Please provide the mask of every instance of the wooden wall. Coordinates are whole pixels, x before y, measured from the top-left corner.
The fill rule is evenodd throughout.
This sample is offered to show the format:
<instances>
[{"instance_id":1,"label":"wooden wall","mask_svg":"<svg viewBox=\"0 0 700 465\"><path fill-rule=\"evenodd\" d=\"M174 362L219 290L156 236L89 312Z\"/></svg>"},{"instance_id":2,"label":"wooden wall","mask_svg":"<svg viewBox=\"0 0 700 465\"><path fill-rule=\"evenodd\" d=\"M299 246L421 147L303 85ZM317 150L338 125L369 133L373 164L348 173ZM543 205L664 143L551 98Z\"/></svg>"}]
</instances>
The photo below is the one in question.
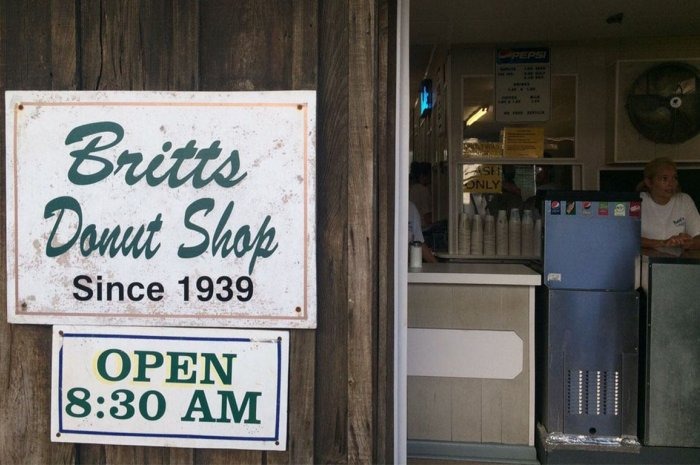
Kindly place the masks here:
<instances>
[{"instance_id":1,"label":"wooden wall","mask_svg":"<svg viewBox=\"0 0 700 465\"><path fill-rule=\"evenodd\" d=\"M283 1L235 0L0 0L0 91L4 110L4 90L157 90L212 91L317 89L317 181L318 329L291 331L288 431L287 452L270 452L115 446L52 443L49 436L51 327L8 324L4 308L6 298L4 233L3 238L0 289L0 464L218 464L387 463L393 459L393 266L395 39L396 2L391 0L295 0ZM4 195L5 136L2 132L1 191ZM4 201L0 224L5 225Z\"/></svg>"}]
</instances>

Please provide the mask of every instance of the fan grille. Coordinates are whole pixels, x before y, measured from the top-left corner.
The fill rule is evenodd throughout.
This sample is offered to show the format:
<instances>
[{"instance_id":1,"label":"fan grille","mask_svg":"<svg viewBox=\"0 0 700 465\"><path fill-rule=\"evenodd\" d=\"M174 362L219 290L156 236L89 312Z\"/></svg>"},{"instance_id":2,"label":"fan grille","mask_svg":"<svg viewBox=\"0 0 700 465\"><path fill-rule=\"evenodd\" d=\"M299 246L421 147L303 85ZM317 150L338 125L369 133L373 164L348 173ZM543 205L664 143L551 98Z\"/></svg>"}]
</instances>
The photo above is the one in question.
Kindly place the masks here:
<instances>
[{"instance_id":1,"label":"fan grille","mask_svg":"<svg viewBox=\"0 0 700 465\"><path fill-rule=\"evenodd\" d=\"M632 124L642 136L656 143L674 144L684 142L700 133L700 100L697 87L700 82L697 69L690 65L683 63L672 62L656 65L642 73L634 82L627 97L626 107L628 115Z\"/></svg>"}]
</instances>

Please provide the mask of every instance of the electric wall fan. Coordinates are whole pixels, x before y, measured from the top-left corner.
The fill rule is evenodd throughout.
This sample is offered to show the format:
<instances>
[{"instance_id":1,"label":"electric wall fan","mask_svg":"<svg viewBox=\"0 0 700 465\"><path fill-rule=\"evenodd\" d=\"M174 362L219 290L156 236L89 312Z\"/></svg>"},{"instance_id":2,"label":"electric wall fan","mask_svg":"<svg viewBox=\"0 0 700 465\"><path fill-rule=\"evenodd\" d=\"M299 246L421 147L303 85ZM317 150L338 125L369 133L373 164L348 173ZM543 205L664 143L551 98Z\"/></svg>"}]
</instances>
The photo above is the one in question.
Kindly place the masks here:
<instances>
[{"instance_id":1,"label":"electric wall fan","mask_svg":"<svg viewBox=\"0 0 700 465\"><path fill-rule=\"evenodd\" d=\"M634 81L627 97L626 108L631 123L642 136L656 143L675 144L689 140L700 132L700 99L698 86L700 81L697 69L689 64L678 62L669 62L656 65L645 71Z\"/></svg>"}]
</instances>

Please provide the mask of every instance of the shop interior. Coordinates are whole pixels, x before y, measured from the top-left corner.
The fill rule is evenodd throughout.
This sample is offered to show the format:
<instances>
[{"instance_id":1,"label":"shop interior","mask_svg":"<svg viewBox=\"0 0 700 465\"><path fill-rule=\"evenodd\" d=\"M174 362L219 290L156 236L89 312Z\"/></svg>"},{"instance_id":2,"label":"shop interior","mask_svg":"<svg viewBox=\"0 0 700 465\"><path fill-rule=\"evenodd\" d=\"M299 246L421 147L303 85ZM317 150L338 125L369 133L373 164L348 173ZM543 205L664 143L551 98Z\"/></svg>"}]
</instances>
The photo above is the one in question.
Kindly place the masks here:
<instances>
[{"instance_id":1,"label":"shop interior","mask_svg":"<svg viewBox=\"0 0 700 465\"><path fill-rule=\"evenodd\" d=\"M410 122L409 161L414 171L408 184L422 194L409 193L410 202L430 205L419 209L425 240L439 261L408 272L408 353L407 438L409 463L520 463L524 464L607 463L683 464L700 463L700 414L700 354L693 345L700 333L686 328L700 323L699 295L694 284L700 276L700 255L686 260L639 256L638 188L646 162L664 156L677 162L680 187L700 206L700 96L700 9L700 1L598 1L436 0L410 3ZM658 68L675 83L689 125L665 121L662 109L638 108L639 95L651 93ZM624 204L616 235L630 238L630 247L600 246L585 216L608 214L615 217ZM578 289L605 291L598 294L570 294L577 286L548 271L544 248L561 250L568 273L594 277ZM515 52L534 57L532 82L508 82L504 60ZM499 239L499 224L507 229L517 219L518 244ZM572 249L565 236L578 234L585 247ZM532 99L528 106L511 105L516 97ZM573 222L559 224L559 202L563 219L578 215ZM672 350L656 348L670 337ZM561 316L554 309L562 301L568 302ZM616 264L608 258L615 255L622 257Z\"/></svg>"},{"instance_id":2,"label":"shop interior","mask_svg":"<svg viewBox=\"0 0 700 465\"><path fill-rule=\"evenodd\" d=\"M410 161L429 163L432 170L431 179L432 222L435 226L427 238L438 252L458 254L457 234L459 213L474 201L464 187L487 159L498 155L503 178L514 180L524 203L541 188L607 190L620 187L612 179L626 182L621 188L632 190L640 180L644 163L655 156L668 156L680 162L684 187L700 204L700 194L695 186L700 179L700 143L696 137L682 143L654 144L630 126L625 109L625 100L636 78L653 65L669 61L686 63L696 67L700 64L699 5L682 1L660 4L656 2L581 2L447 1L410 3L410 60L411 120ZM545 121L503 122L496 119L494 64L496 50L542 47L549 51L549 113ZM544 131L543 147L534 154L503 153L504 128L537 127ZM429 82L432 101L428 112L421 108L421 82Z\"/></svg>"}]
</instances>

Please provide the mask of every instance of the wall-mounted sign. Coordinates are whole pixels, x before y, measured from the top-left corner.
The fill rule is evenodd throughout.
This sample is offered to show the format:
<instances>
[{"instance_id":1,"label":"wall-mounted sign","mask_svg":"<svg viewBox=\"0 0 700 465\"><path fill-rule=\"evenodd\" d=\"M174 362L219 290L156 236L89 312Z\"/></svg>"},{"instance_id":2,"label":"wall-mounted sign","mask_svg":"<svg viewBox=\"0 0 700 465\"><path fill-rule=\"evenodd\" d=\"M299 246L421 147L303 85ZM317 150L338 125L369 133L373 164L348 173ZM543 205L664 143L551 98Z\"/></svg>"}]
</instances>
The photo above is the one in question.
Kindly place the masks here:
<instances>
[{"instance_id":1,"label":"wall-mounted sign","mask_svg":"<svg viewBox=\"0 0 700 465\"><path fill-rule=\"evenodd\" d=\"M495 120L501 122L539 122L549 120L550 110L550 52L548 48L540 47L536 48L520 48L500 49L496 50L495 67Z\"/></svg>"},{"instance_id":2,"label":"wall-mounted sign","mask_svg":"<svg viewBox=\"0 0 700 465\"><path fill-rule=\"evenodd\" d=\"M463 193L498 193L502 192L502 186L501 165L481 164L465 164L463 167Z\"/></svg>"},{"instance_id":3,"label":"wall-mounted sign","mask_svg":"<svg viewBox=\"0 0 700 465\"><path fill-rule=\"evenodd\" d=\"M287 331L122 327L53 326L51 437L54 442L87 443L176 447L286 450L289 342Z\"/></svg>"},{"instance_id":4,"label":"wall-mounted sign","mask_svg":"<svg viewBox=\"0 0 700 465\"><path fill-rule=\"evenodd\" d=\"M507 127L503 129L503 156L517 158L517 157L534 158L539 158L543 157L544 151L544 127Z\"/></svg>"},{"instance_id":5,"label":"wall-mounted sign","mask_svg":"<svg viewBox=\"0 0 700 465\"><path fill-rule=\"evenodd\" d=\"M285 327L314 328L316 321L315 215L315 91L282 92L192 93L139 92L6 92L7 258L8 320L13 323L70 323L115 325Z\"/></svg>"}]
</instances>

